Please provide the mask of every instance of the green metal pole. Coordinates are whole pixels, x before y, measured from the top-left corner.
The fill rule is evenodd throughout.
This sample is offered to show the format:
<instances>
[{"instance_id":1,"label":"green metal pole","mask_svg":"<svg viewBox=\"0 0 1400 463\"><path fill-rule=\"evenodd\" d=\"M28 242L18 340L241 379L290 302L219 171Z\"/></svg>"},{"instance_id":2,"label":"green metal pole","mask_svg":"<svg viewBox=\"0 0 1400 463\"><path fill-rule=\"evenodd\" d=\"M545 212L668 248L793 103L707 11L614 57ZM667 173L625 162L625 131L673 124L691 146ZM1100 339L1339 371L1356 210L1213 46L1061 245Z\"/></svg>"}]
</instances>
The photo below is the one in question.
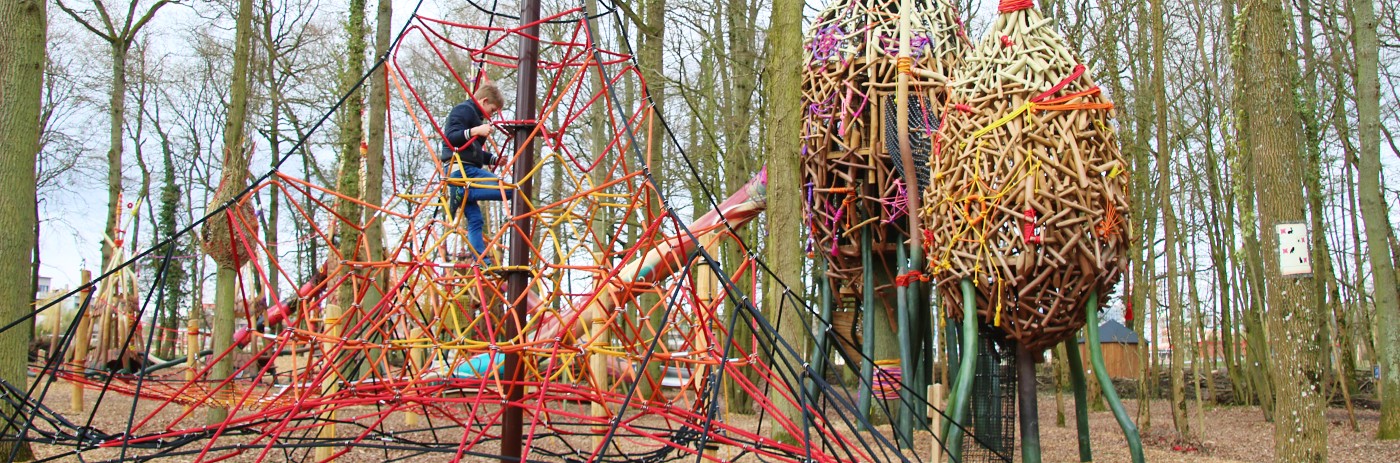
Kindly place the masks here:
<instances>
[{"instance_id":1,"label":"green metal pole","mask_svg":"<svg viewBox=\"0 0 1400 463\"><path fill-rule=\"evenodd\" d=\"M913 349L911 333L912 325L908 287L896 285L896 301L900 359L902 372L900 390L900 407L898 407L898 418L896 422L896 431L899 436L898 444L901 449L912 448L913 440L912 432L913 424L913 398L911 387L914 369ZM903 242L896 245L896 261L900 274L907 272L906 253L906 246Z\"/></svg>"},{"instance_id":2,"label":"green metal pole","mask_svg":"<svg viewBox=\"0 0 1400 463\"><path fill-rule=\"evenodd\" d=\"M1099 341L1098 324L1098 296L1096 291L1091 291L1086 309L1086 321L1087 335L1086 339L1094 374L1098 381L1105 397L1128 442L1134 463L1143 463L1144 459L1139 431L1135 425L1128 416L1106 370Z\"/></svg>"},{"instance_id":3,"label":"green metal pole","mask_svg":"<svg viewBox=\"0 0 1400 463\"><path fill-rule=\"evenodd\" d=\"M1066 352L1066 360L1069 371L1074 397L1080 459L1084 463L1092 462L1092 455L1089 431L1087 397L1087 388L1080 351L1075 338L1070 338L1064 341L1064 345Z\"/></svg>"},{"instance_id":4,"label":"green metal pole","mask_svg":"<svg viewBox=\"0 0 1400 463\"><path fill-rule=\"evenodd\" d=\"M829 280L825 275L827 266L825 260L819 259L817 263L817 273L814 278L817 280L821 318L816 324L819 328L816 333L815 351L811 358L811 362L813 374L816 378L824 378L827 364L830 358L831 341L830 335L833 306L833 299ZM817 381L812 381L807 384L807 393L810 400L815 400L817 391Z\"/></svg>"},{"instance_id":5,"label":"green metal pole","mask_svg":"<svg viewBox=\"0 0 1400 463\"><path fill-rule=\"evenodd\" d=\"M975 373L978 337L975 287L970 279L962 279L961 286L963 297L963 316L961 352L961 360L948 406L949 418L944 425L945 444L953 461L962 461L962 427L951 425L955 422L961 425L966 417Z\"/></svg>"},{"instance_id":6,"label":"green metal pole","mask_svg":"<svg viewBox=\"0 0 1400 463\"><path fill-rule=\"evenodd\" d=\"M858 405L863 422L869 422L872 397L875 338L875 296L873 268L873 248L870 230L862 230L861 235L861 256L863 272L863 297L861 314L863 336L862 345L861 386L859 390Z\"/></svg>"}]
</instances>

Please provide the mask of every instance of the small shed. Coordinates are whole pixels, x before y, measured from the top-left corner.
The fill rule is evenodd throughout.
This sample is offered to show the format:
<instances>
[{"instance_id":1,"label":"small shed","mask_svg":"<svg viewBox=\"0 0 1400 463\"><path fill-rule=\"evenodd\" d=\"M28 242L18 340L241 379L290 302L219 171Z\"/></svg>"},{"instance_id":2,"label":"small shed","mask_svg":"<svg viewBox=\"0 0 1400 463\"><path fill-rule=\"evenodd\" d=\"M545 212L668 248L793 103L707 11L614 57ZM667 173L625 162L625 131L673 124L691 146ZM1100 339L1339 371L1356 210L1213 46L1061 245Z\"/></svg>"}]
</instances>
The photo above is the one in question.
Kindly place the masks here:
<instances>
[{"instance_id":1,"label":"small shed","mask_svg":"<svg viewBox=\"0 0 1400 463\"><path fill-rule=\"evenodd\" d=\"M1140 369L1139 346L1139 339L1136 333L1117 321L1109 320L1099 326L1099 336L1106 369L1109 376L1114 379L1137 378ZM1089 354L1084 337L1078 340L1086 372L1092 369L1089 359Z\"/></svg>"}]
</instances>

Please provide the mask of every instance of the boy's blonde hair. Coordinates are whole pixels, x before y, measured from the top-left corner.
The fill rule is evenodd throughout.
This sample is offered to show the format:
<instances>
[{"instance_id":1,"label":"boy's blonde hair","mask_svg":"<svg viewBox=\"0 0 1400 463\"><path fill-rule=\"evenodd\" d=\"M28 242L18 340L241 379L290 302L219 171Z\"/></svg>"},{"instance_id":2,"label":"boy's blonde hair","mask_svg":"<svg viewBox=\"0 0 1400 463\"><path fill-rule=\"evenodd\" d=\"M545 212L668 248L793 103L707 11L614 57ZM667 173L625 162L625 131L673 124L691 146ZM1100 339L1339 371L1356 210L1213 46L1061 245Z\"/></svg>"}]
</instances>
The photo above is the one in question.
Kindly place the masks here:
<instances>
[{"instance_id":1,"label":"boy's blonde hair","mask_svg":"<svg viewBox=\"0 0 1400 463\"><path fill-rule=\"evenodd\" d=\"M501 90L494 84L487 83L480 86L473 95L476 100L481 104L492 104L498 109L504 107L504 99Z\"/></svg>"}]
</instances>

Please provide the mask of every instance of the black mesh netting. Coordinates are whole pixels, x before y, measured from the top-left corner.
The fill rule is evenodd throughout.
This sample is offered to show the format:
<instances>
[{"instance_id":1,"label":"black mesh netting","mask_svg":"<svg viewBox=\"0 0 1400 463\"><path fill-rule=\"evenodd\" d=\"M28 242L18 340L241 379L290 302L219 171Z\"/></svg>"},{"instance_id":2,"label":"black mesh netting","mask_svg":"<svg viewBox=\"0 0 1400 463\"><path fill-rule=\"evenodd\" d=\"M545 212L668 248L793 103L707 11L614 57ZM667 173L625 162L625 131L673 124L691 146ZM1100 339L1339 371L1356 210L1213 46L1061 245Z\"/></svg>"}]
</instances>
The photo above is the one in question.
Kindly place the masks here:
<instances>
[{"instance_id":1,"label":"black mesh netting","mask_svg":"<svg viewBox=\"0 0 1400 463\"><path fill-rule=\"evenodd\" d=\"M928 187L930 180L929 158L932 147L931 140L932 134L938 130L940 121L934 113L938 108L931 108L928 96L911 96L909 103L909 133L911 153L913 157L920 191ZM900 177L905 179L909 178L903 171L898 142L896 102L895 98L886 98L884 110L885 118L885 147L891 157L893 166Z\"/></svg>"},{"instance_id":2,"label":"black mesh netting","mask_svg":"<svg viewBox=\"0 0 1400 463\"><path fill-rule=\"evenodd\" d=\"M980 331L978 357L970 404L968 432L964 437L962 462L1012 462L1016 445L1017 407L1016 399L1017 374L1015 362L1014 347L1001 339L998 333L984 326Z\"/></svg>"}]
</instances>

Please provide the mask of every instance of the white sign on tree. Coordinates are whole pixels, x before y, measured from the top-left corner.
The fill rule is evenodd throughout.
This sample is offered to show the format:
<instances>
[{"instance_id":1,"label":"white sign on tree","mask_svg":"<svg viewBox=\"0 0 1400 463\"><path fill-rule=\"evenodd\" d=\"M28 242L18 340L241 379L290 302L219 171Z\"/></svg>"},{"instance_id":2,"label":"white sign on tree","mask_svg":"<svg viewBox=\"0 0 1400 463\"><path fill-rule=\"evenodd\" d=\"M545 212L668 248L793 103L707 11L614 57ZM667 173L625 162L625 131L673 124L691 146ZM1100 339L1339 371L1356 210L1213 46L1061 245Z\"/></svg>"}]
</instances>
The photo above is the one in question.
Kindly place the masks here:
<instances>
[{"instance_id":1,"label":"white sign on tree","mask_svg":"<svg viewBox=\"0 0 1400 463\"><path fill-rule=\"evenodd\" d=\"M1277 223L1275 230L1278 238L1280 274L1284 276L1307 276L1312 274L1307 225L1301 222Z\"/></svg>"}]
</instances>

